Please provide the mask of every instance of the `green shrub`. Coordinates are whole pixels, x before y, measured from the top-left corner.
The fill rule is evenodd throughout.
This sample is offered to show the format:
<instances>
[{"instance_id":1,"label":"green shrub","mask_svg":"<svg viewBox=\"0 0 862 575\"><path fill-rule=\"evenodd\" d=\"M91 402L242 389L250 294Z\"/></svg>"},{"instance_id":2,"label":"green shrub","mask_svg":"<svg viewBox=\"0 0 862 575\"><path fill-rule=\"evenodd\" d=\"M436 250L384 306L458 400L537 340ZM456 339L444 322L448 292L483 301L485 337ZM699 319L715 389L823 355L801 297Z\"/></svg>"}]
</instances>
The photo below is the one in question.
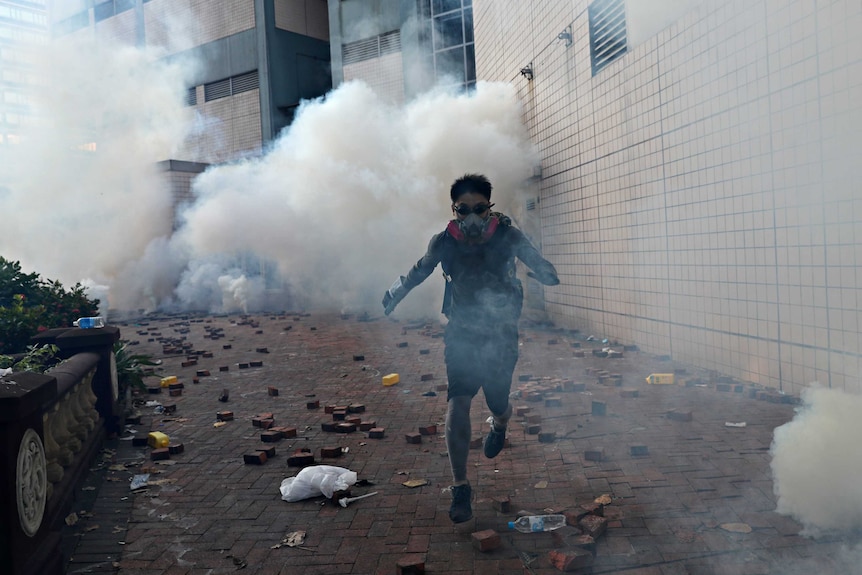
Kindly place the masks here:
<instances>
[{"instance_id":1,"label":"green shrub","mask_svg":"<svg viewBox=\"0 0 862 575\"><path fill-rule=\"evenodd\" d=\"M79 283L67 291L59 281L41 279L37 273L23 273L19 262L12 262L0 256L0 354L14 354L23 353L27 350L31 337L42 331L57 327L71 327L73 321L81 317L93 316L98 313L99 299L92 300L86 297L83 286Z\"/></svg>"}]
</instances>

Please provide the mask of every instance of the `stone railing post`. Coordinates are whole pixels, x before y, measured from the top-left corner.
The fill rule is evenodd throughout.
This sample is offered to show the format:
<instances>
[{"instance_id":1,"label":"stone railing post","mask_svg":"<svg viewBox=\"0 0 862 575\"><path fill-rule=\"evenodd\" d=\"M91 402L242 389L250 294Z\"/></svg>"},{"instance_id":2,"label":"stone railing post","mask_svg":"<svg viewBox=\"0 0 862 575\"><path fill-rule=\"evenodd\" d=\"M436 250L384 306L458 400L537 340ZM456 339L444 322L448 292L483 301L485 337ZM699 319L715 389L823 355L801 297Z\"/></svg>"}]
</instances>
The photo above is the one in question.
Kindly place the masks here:
<instances>
[{"instance_id":1,"label":"stone railing post","mask_svg":"<svg viewBox=\"0 0 862 575\"><path fill-rule=\"evenodd\" d=\"M46 516L49 482L44 438L43 415L45 407L56 401L58 392L57 380L52 376L20 371L0 378L0 502L0 564L3 572L12 575L30 575L34 574L59 575L63 572L59 531L53 530Z\"/></svg>"}]
</instances>

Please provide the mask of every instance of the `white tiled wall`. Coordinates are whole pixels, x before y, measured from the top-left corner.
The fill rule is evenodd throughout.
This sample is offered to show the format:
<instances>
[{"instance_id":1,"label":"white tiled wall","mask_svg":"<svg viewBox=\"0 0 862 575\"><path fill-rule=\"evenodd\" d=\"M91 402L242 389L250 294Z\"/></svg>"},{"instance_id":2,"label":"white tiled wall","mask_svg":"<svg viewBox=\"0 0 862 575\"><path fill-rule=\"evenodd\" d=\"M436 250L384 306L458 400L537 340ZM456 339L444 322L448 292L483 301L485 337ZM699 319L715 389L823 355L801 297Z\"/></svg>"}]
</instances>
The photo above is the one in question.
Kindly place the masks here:
<instances>
[{"instance_id":1,"label":"white tiled wall","mask_svg":"<svg viewBox=\"0 0 862 575\"><path fill-rule=\"evenodd\" d=\"M274 0L275 24L277 28L323 40L329 40L328 6L326 0Z\"/></svg>"},{"instance_id":2,"label":"white tiled wall","mask_svg":"<svg viewBox=\"0 0 862 575\"><path fill-rule=\"evenodd\" d=\"M227 37L254 27L255 23L254 10L254 0L153 0L143 6L148 44L168 47L179 51Z\"/></svg>"},{"instance_id":3,"label":"white tiled wall","mask_svg":"<svg viewBox=\"0 0 862 575\"><path fill-rule=\"evenodd\" d=\"M343 66L344 82L360 78L380 95L394 103L400 103L404 101L404 77L402 56L401 51L379 57Z\"/></svg>"},{"instance_id":4,"label":"white tiled wall","mask_svg":"<svg viewBox=\"0 0 862 575\"><path fill-rule=\"evenodd\" d=\"M862 315L862 178L856 177L862 153L862 5L859 1L805 2L794 0L705 0L592 77L586 0L474 0L478 79L514 82L524 102L524 119L544 159L540 209L544 251L561 272L562 285L545 289L546 307L557 323L637 345L643 349L794 393L813 382L861 392ZM574 41L569 47L556 36L570 25ZM531 62L535 79L529 82L517 72Z\"/></svg>"},{"instance_id":5,"label":"white tiled wall","mask_svg":"<svg viewBox=\"0 0 862 575\"><path fill-rule=\"evenodd\" d=\"M259 153L262 145L261 118L259 93L257 89L204 103L203 87L199 85L197 111L200 124L192 137L188 138L183 148L177 153L177 157L185 160L206 163L219 163L233 160L246 155L254 155Z\"/></svg>"}]
</instances>

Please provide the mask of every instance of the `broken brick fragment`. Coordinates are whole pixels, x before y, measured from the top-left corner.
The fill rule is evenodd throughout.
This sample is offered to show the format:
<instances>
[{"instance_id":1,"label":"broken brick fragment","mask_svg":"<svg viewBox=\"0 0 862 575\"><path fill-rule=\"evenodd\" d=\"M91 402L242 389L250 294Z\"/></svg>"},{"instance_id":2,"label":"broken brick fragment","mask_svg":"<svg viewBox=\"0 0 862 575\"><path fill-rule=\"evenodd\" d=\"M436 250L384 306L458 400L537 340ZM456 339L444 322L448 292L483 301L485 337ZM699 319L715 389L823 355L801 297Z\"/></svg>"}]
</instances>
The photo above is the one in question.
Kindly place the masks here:
<instances>
[{"instance_id":1,"label":"broken brick fragment","mask_svg":"<svg viewBox=\"0 0 862 575\"><path fill-rule=\"evenodd\" d=\"M335 431L338 433L351 433L357 431L357 425L353 423L348 423L344 422L336 425Z\"/></svg>"},{"instance_id":2,"label":"broken brick fragment","mask_svg":"<svg viewBox=\"0 0 862 575\"><path fill-rule=\"evenodd\" d=\"M274 457L276 453L276 449L275 446L267 446L265 447L258 447L255 451L259 452L263 452L267 457L268 460Z\"/></svg>"},{"instance_id":3,"label":"broken brick fragment","mask_svg":"<svg viewBox=\"0 0 862 575\"><path fill-rule=\"evenodd\" d=\"M365 412L365 408L366 409L364 404L351 404L347 406L347 412L350 413L361 413Z\"/></svg>"},{"instance_id":4,"label":"broken brick fragment","mask_svg":"<svg viewBox=\"0 0 862 575\"><path fill-rule=\"evenodd\" d=\"M590 535L594 539L598 539L606 530L608 521L606 518L596 515L591 514L584 517L579 521L578 525L586 535Z\"/></svg>"},{"instance_id":5,"label":"broken brick fragment","mask_svg":"<svg viewBox=\"0 0 862 575\"><path fill-rule=\"evenodd\" d=\"M422 444L422 438L421 434L415 432L411 432L404 435L407 443L414 444Z\"/></svg>"},{"instance_id":6,"label":"broken brick fragment","mask_svg":"<svg viewBox=\"0 0 862 575\"><path fill-rule=\"evenodd\" d=\"M500 497L494 497L492 500L492 505L495 510L502 513L509 513L511 509L511 502L509 497L502 496Z\"/></svg>"},{"instance_id":7,"label":"broken brick fragment","mask_svg":"<svg viewBox=\"0 0 862 575\"><path fill-rule=\"evenodd\" d=\"M277 442L283 439L283 433L276 431L265 431L261 433L260 438L264 443L272 443Z\"/></svg>"},{"instance_id":8,"label":"broken brick fragment","mask_svg":"<svg viewBox=\"0 0 862 575\"><path fill-rule=\"evenodd\" d=\"M234 413L231 411L221 411L216 414L217 421L232 421L234 418Z\"/></svg>"},{"instance_id":9,"label":"broken brick fragment","mask_svg":"<svg viewBox=\"0 0 862 575\"><path fill-rule=\"evenodd\" d=\"M267 456L266 452L262 451L256 451L256 452L244 454L243 459L245 464L251 464L260 465L264 464L267 460Z\"/></svg>"},{"instance_id":10,"label":"broken brick fragment","mask_svg":"<svg viewBox=\"0 0 862 575\"><path fill-rule=\"evenodd\" d=\"M171 455L183 453L184 451L184 444L180 443L176 443L178 444L169 444L168 448L169 452Z\"/></svg>"},{"instance_id":11,"label":"broken brick fragment","mask_svg":"<svg viewBox=\"0 0 862 575\"><path fill-rule=\"evenodd\" d=\"M335 410L331 413L333 421L343 421L345 420L347 415L347 411L346 410L342 410L338 409L340 410Z\"/></svg>"},{"instance_id":12,"label":"broken brick fragment","mask_svg":"<svg viewBox=\"0 0 862 575\"><path fill-rule=\"evenodd\" d=\"M308 410L317 409L320 407L320 401L318 400L313 400L315 401L310 401L306 403L306 406Z\"/></svg>"},{"instance_id":13,"label":"broken brick fragment","mask_svg":"<svg viewBox=\"0 0 862 575\"><path fill-rule=\"evenodd\" d=\"M161 460L165 460L170 459L170 452L168 448L159 448L151 450L151 456L151 460L156 461Z\"/></svg>"},{"instance_id":14,"label":"broken brick fragment","mask_svg":"<svg viewBox=\"0 0 862 575\"><path fill-rule=\"evenodd\" d=\"M287 463L289 467L303 467L311 465L314 465L315 462L313 454L304 452L297 452L288 458L288 462Z\"/></svg>"},{"instance_id":15,"label":"broken brick fragment","mask_svg":"<svg viewBox=\"0 0 862 575\"><path fill-rule=\"evenodd\" d=\"M422 374L420 377L420 381L424 382L426 381L430 381L434 379L434 374L432 373L425 373L427 374Z\"/></svg>"},{"instance_id":16,"label":"broken brick fragment","mask_svg":"<svg viewBox=\"0 0 862 575\"><path fill-rule=\"evenodd\" d=\"M499 547L501 543L500 535L492 529L488 529L480 531L471 534L471 540L473 548L483 552L491 551Z\"/></svg>"},{"instance_id":17,"label":"broken brick fragment","mask_svg":"<svg viewBox=\"0 0 862 575\"><path fill-rule=\"evenodd\" d=\"M322 422L321 427L322 431L327 432L336 432L336 425L338 425L334 422Z\"/></svg>"},{"instance_id":18,"label":"broken brick fragment","mask_svg":"<svg viewBox=\"0 0 862 575\"><path fill-rule=\"evenodd\" d=\"M402 557L396 562L396 575L425 575L425 564L424 556L416 554Z\"/></svg>"},{"instance_id":19,"label":"broken brick fragment","mask_svg":"<svg viewBox=\"0 0 862 575\"><path fill-rule=\"evenodd\" d=\"M550 551L548 557L552 565L560 571L567 572L575 571L585 569L593 564L594 556L588 551L574 547L575 548L557 549Z\"/></svg>"},{"instance_id":20,"label":"broken brick fragment","mask_svg":"<svg viewBox=\"0 0 862 575\"><path fill-rule=\"evenodd\" d=\"M229 370L229 366L220 366L219 369L220 372L228 372Z\"/></svg>"},{"instance_id":21,"label":"broken brick fragment","mask_svg":"<svg viewBox=\"0 0 862 575\"><path fill-rule=\"evenodd\" d=\"M321 447L321 458L335 458L343 456L343 447Z\"/></svg>"},{"instance_id":22,"label":"broken brick fragment","mask_svg":"<svg viewBox=\"0 0 862 575\"><path fill-rule=\"evenodd\" d=\"M285 427L281 426L279 427L273 427L270 431L277 431L281 433L284 438L293 438L297 436L297 427Z\"/></svg>"},{"instance_id":23,"label":"broken brick fragment","mask_svg":"<svg viewBox=\"0 0 862 575\"><path fill-rule=\"evenodd\" d=\"M377 427L377 423L374 419L369 421L361 421L359 425L360 431L365 431L365 432L369 431L373 428Z\"/></svg>"},{"instance_id":24,"label":"broken brick fragment","mask_svg":"<svg viewBox=\"0 0 862 575\"><path fill-rule=\"evenodd\" d=\"M365 356L363 355L353 355L353 361L363 361L365 360Z\"/></svg>"},{"instance_id":25,"label":"broken brick fragment","mask_svg":"<svg viewBox=\"0 0 862 575\"><path fill-rule=\"evenodd\" d=\"M556 396L549 396L545 398L545 407L558 407L562 406L562 401L560 397Z\"/></svg>"},{"instance_id":26,"label":"broken brick fragment","mask_svg":"<svg viewBox=\"0 0 862 575\"><path fill-rule=\"evenodd\" d=\"M404 348L408 347L408 342L400 342L396 344L398 348Z\"/></svg>"},{"instance_id":27,"label":"broken brick fragment","mask_svg":"<svg viewBox=\"0 0 862 575\"><path fill-rule=\"evenodd\" d=\"M532 435L536 435L540 433L541 431L541 425L537 424L530 424L525 427L525 429L526 433Z\"/></svg>"},{"instance_id":28,"label":"broken brick fragment","mask_svg":"<svg viewBox=\"0 0 862 575\"><path fill-rule=\"evenodd\" d=\"M269 397L270 396L278 396L279 392L279 391L276 387L270 386L267 389Z\"/></svg>"},{"instance_id":29,"label":"broken brick fragment","mask_svg":"<svg viewBox=\"0 0 862 575\"><path fill-rule=\"evenodd\" d=\"M379 427L374 427L369 430L369 436L367 437L375 439L380 439L384 438L385 428Z\"/></svg>"},{"instance_id":30,"label":"broken brick fragment","mask_svg":"<svg viewBox=\"0 0 862 575\"><path fill-rule=\"evenodd\" d=\"M531 412L532 408L528 406L519 406L515 408L515 415L521 417L519 416L524 416Z\"/></svg>"},{"instance_id":31,"label":"broken brick fragment","mask_svg":"<svg viewBox=\"0 0 862 575\"><path fill-rule=\"evenodd\" d=\"M421 435L430 436L436 435L437 431L437 426L432 424L427 426L419 427L418 430Z\"/></svg>"},{"instance_id":32,"label":"broken brick fragment","mask_svg":"<svg viewBox=\"0 0 862 575\"><path fill-rule=\"evenodd\" d=\"M250 367L261 367L263 366L263 362L261 361L250 361L249 364Z\"/></svg>"}]
</instances>

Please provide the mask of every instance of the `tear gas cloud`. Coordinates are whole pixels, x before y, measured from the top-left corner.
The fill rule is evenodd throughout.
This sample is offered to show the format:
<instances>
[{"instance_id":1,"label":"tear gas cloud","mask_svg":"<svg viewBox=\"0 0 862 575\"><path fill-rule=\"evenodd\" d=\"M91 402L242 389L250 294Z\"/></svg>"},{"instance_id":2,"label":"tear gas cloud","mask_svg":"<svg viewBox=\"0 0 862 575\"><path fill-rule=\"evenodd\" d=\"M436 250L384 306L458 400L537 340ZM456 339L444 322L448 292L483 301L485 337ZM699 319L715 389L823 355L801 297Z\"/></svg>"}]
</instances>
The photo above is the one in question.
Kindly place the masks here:
<instances>
[{"instance_id":1,"label":"tear gas cloud","mask_svg":"<svg viewBox=\"0 0 862 575\"><path fill-rule=\"evenodd\" d=\"M857 415L862 412L862 396L814 385L803 392L802 403L793 420L775 429L771 448L774 489L777 499L777 512L793 517L804 526L804 534L815 536L831 532L861 530L862 524L862 458L857 439L862 435L862 421Z\"/></svg>"},{"instance_id":2,"label":"tear gas cloud","mask_svg":"<svg viewBox=\"0 0 862 575\"><path fill-rule=\"evenodd\" d=\"M379 311L382 292L423 254L429 239L450 219L448 188L454 179L468 172L485 173L495 186L494 200L503 212L511 207L537 159L522 124L520 106L510 86L485 82L469 95L436 90L402 106L390 104L361 82L348 82L321 99L302 103L293 124L260 156L211 167L193 182L193 202L180 207L175 227L171 194L155 163L175 156L202 122L183 102L187 78L193 75L194 63L167 61L151 51L87 40L74 45L54 44L46 51L47 74L60 88L47 90L37 109L47 124L19 147L4 179L13 183L0 200L6 218L0 249L5 258L20 260L23 267L66 284L102 285L104 309L243 311L296 307ZM443 287L432 278L399 308L400 312L438 317ZM94 141L95 152L75 149Z\"/></svg>"}]
</instances>

